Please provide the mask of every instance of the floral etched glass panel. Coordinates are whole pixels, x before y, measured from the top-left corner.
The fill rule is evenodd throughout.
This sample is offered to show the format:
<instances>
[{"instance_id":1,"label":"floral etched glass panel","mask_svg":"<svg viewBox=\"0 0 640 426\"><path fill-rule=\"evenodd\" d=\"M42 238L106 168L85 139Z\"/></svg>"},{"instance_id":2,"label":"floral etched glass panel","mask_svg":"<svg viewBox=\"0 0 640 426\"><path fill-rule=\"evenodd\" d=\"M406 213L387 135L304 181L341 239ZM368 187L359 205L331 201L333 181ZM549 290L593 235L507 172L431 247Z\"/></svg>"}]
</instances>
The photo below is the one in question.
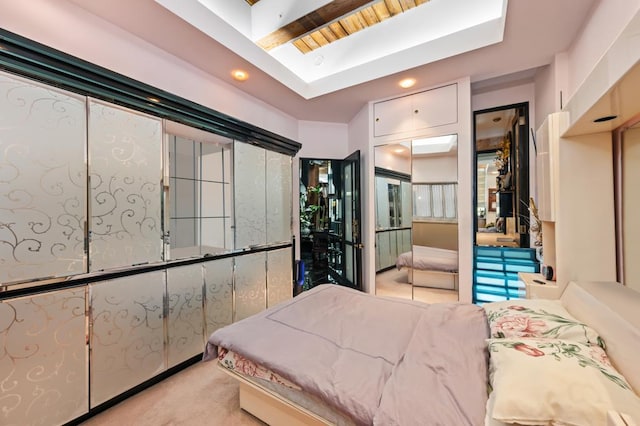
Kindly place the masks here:
<instances>
[{"instance_id":1,"label":"floral etched glass panel","mask_svg":"<svg viewBox=\"0 0 640 426\"><path fill-rule=\"evenodd\" d=\"M203 268L201 264L195 264L167 269L168 317L168 369L202 352L204 346L203 301Z\"/></svg>"},{"instance_id":2,"label":"floral etched glass panel","mask_svg":"<svg viewBox=\"0 0 640 426\"><path fill-rule=\"evenodd\" d=\"M86 213L86 169L85 156L86 134L86 115L85 98L77 95L4 73L0 73L0 282L22 281L39 278L69 275L86 272L84 246Z\"/></svg>"},{"instance_id":3,"label":"floral etched glass panel","mask_svg":"<svg viewBox=\"0 0 640 426\"><path fill-rule=\"evenodd\" d=\"M205 306L206 337L210 336L216 330L233 322L233 258L225 258L204 263L205 285L205 295L206 299Z\"/></svg>"},{"instance_id":4,"label":"floral etched glass panel","mask_svg":"<svg viewBox=\"0 0 640 426\"><path fill-rule=\"evenodd\" d=\"M165 271L156 271L90 284L91 326L91 408L104 402L151 378L166 369L164 352L163 303L165 288Z\"/></svg>"},{"instance_id":5,"label":"floral etched glass panel","mask_svg":"<svg viewBox=\"0 0 640 426\"><path fill-rule=\"evenodd\" d=\"M29 425L64 424L88 411L88 384L85 306L85 288L77 288L27 297L3 300L0 304L0 425Z\"/></svg>"},{"instance_id":6,"label":"floral etched glass panel","mask_svg":"<svg viewBox=\"0 0 640 426\"><path fill-rule=\"evenodd\" d=\"M90 270L93 271L141 263L161 261L163 248L161 215L162 141L162 126L160 120L146 115L92 100L89 105L89 159L90 181Z\"/></svg>"},{"instance_id":7,"label":"floral etched glass panel","mask_svg":"<svg viewBox=\"0 0 640 426\"><path fill-rule=\"evenodd\" d=\"M262 252L253 254L239 256L235 258L235 312L234 321L238 321L260 312L266 308L266 275L265 271L266 253Z\"/></svg>"},{"instance_id":8,"label":"floral etched glass panel","mask_svg":"<svg viewBox=\"0 0 640 426\"><path fill-rule=\"evenodd\" d=\"M292 176L291 157L286 155L270 151L266 151L266 197L267 243L290 242L292 237L291 233L292 213Z\"/></svg>"},{"instance_id":9,"label":"floral etched glass panel","mask_svg":"<svg viewBox=\"0 0 640 426\"><path fill-rule=\"evenodd\" d=\"M292 253L291 248L287 248L268 252L267 255L267 307L273 306L281 302L293 298L293 282Z\"/></svg>"},{"instance_id":10,"label":"floral etched glass panel","mask_svg":"<svg viewBox=\"0 0 640 426\"><path fill-rule=\"evenodd\" d=\"M262 148L241 142L234 142L234 184L235 214L235 248L239 249L255 245L262 245L266 243L266 221L265 170L266 151Z\"/></svg>"}]
</instances>

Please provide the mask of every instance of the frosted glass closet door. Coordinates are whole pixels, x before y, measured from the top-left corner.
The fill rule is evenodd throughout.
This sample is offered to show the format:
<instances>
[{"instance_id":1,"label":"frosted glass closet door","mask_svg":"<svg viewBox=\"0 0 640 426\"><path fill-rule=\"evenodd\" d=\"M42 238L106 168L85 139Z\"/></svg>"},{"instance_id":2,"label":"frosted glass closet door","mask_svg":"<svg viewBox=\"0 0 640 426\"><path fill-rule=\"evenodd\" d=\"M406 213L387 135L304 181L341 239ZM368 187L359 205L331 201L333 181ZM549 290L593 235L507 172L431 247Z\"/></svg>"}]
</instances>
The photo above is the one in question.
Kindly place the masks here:
<instances>
[{"instance_id":1,"label":"frosted glass closet door","mask_svg":"<svg viewBox=\"0 0 640 426\"><path fill-rule=\"evenodd\" d=\"M260 312L266 308L266 252L239 256L235 258L235 310L234 321L238 321Z\"/></svg>"},{"instance_id":2,"label":"frosted glass closet door","mask_svg":"<svg viewBox=\"0 0 640 426\"><path fill-rule=\"evenodd\" d=\"M206 292L205 312L206 328L205 334L207 338L216 330L233 322L233 258L225 258L204 263L205 284Z\"/></svg>"},{"instance_id":3,"label":"frosted glass closet door","mask_svg":"<svg viewBox=\"0 0 640 426\"><path fill-rule=\"evenodd\" d=\"M281 302L293 298L292 249L289 248L267 252L267 307L273 306Z\"/></svg>"},{"instance_id":4,"label":"frosted glass closet door","mask_svg":"<svg viewBox=\"0 0 640 426\"><path fill-rule=\"evenodd\" d=\"M201 264L195 264L167 269L168 315L168 369L202 352L204 347L203 300L203 268Z\"/></svg>"},{"instance_id":5,"label":"frosted glass closet door","mask_svg":"<svg viewBox=\"0 0 640 426\"><path fill-rule=\"evenodd\" d=\"M70 275L85 272L84 234L86 203L86 169L85 156L86 134L86 115L85 98L77 95L4 73L0 73L0 282L20 281L38 278Z\"/></svg>"},{"instance_id":6,"label":"frosted glass closet door","mask_svg":"<svg viewBox=\"0 0 640 426\"><path fill-rule=\"evenodd\" d=\"M147 380L165 370L163 297L165 292L165 271L156 271L143 274L90 284L91 316L91 407L94 407Z\"/></svg>"},{"instance_id":7,"label":"frosted glass closet door","mask_svg":"<svg viewBox=\"0 0 640 426\"><path fill-rule=\"evenodd\" d=\"M266 150L246 143L234 142L234 185L235 215L235 248L239 249L255 245L264 245L266 241L266 217L265 170Z\"/></svg>"},{"instance_id":8,"label":"frosted glass closet door","mask_svg":"<svg viewBox=\"0 0 640 426\"><path fill-rule=\"evenodd\" d=\"M43 295L4 300L0 304L0 326L1 330L0 349L0 425L29 425L64 424L88 411L88 363L86 337L85 288L50 292Z\"/></svg>"},{"instance_id":9,"label":"frosted glass closet door","mask_svg":"<svg viewBox=\"0 0 640 426\"><path fill-rule=\"evenodd\" d=\"M266 197L267 243L291 242L292 237L291 227L292 219L292 174L291 157L286 155L270 151L266 151Z\"/></svg>"},{"instance_id":10,"label":"frosted glass closet door","mask_svg":"<svg viewBox=\"0 0 640 426\"><path fill-rule=\"evenodd\" d=\"M100 102L91 100L89 104L89 160L90 182L90 267L92 271L147 262L162 261L161 183L162 173L162 125L159 119Z\"/></svg>"}]
</instances>

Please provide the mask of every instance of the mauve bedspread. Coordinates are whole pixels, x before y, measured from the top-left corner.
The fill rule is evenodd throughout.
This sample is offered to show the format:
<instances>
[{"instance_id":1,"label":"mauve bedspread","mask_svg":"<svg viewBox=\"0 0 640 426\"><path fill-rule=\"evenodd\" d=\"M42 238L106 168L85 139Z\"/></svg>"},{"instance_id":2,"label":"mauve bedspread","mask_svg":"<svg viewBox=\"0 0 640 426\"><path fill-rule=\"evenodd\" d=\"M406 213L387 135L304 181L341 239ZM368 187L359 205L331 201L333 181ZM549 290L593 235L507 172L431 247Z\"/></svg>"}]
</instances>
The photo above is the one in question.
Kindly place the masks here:
<instances>
[{"instance_id":1,"label":"mauve bedspread","mask_svg":"<svg viewBox=\"0 0 640 426\"><path fill-rule=\"evenodd\" d=\"M211 335L205 349L204 360L216 359L218 346L227 348L274 371L348 415L359 424L393 425L481 425L484 421L487 392L488 355L485 348L489 332L484 310L478 306L467 304L426 304L398 299L382 298L342 287L327 284L319 286L277 306L218 330Z\"/></svg>"},{"instance_id":2,"label":"mauve bedspread","mask_svg":"<svg viewBox=\"0 0 640 426\"><path fill-rule=\"evenodd\" d=\"M399 255L396 261L397 270L403 267L413 268L419 270L431 270L447 272L458 272L458 252L455 250L413 245L413 252L406 252Z\"/></svg>"}]
</instances>

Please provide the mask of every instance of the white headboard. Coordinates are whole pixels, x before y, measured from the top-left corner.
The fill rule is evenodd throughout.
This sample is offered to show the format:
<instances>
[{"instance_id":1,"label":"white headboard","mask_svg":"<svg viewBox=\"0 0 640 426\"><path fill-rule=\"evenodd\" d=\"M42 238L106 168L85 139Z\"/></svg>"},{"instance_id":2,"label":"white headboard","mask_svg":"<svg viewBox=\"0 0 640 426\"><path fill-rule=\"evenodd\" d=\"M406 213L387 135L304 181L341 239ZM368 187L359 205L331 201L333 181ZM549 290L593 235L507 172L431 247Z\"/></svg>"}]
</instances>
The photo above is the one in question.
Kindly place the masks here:
<instances>
[{"instance_id":1,"label":"white headboard","mask_svg":"<svg viewBox=\"0 0 640 426\"><path fill-rule=\"evenodd\" d=\"M615 282L570 282L561 297L561 303L576 318L596 330L605 341L607 353L612 363L623 375L639 396L640 394L640 364L638 356L640 352L640 293Z\"/></svg>"}]
</instances>

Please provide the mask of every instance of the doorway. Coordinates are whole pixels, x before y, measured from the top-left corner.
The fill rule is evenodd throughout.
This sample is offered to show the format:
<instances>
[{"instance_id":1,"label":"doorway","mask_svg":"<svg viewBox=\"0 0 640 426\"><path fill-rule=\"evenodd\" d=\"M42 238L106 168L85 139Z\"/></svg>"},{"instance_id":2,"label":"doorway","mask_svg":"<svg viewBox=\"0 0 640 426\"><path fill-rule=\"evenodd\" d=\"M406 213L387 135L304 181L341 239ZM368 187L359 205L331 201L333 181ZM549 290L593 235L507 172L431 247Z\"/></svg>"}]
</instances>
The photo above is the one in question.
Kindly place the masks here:
<instances>
[{"instance_id":1,"label":"doorway","mask_svg":"<svg viewBox=\"0 0 640 426\"><path fill-rule=\"evenodd\" d=\"M534 217L529 190L529 118L528 103L521 103L486 110L476 111L474 115L475 155L475 180L474 201L475 211L473 297L474 303L480 303L525 298L525 287L519 276L519 272L539 272L539 265L534 248L530 247L531 221Z\"/></svg>"},{"instance_id":2,"label":"doorway","mask_svg":"<svg viewBox=\"0 0 640 426\"><path fill-rule=\"evenodd\" d=\"M475 182L474 201L476 218L474 226L474 242L476 246L519 247L530 247L529 233L530 227L529 208L530 204L529 183L529 134L528 102L474 112L475 156Z\"/></svg>"},{"instance_id":3,"label":"doorway","mask_svg":"<svg viewBox=\"0 0 640 426\"><path fill-rule=\"evenodd\" d=\"M298 292L307 290L321 284L332 283L362 290L362 261L360 189L360 150L343 159L301 158L300 163L300 256L304 266L304 277Z\"/></svg>"}]
</instances>

